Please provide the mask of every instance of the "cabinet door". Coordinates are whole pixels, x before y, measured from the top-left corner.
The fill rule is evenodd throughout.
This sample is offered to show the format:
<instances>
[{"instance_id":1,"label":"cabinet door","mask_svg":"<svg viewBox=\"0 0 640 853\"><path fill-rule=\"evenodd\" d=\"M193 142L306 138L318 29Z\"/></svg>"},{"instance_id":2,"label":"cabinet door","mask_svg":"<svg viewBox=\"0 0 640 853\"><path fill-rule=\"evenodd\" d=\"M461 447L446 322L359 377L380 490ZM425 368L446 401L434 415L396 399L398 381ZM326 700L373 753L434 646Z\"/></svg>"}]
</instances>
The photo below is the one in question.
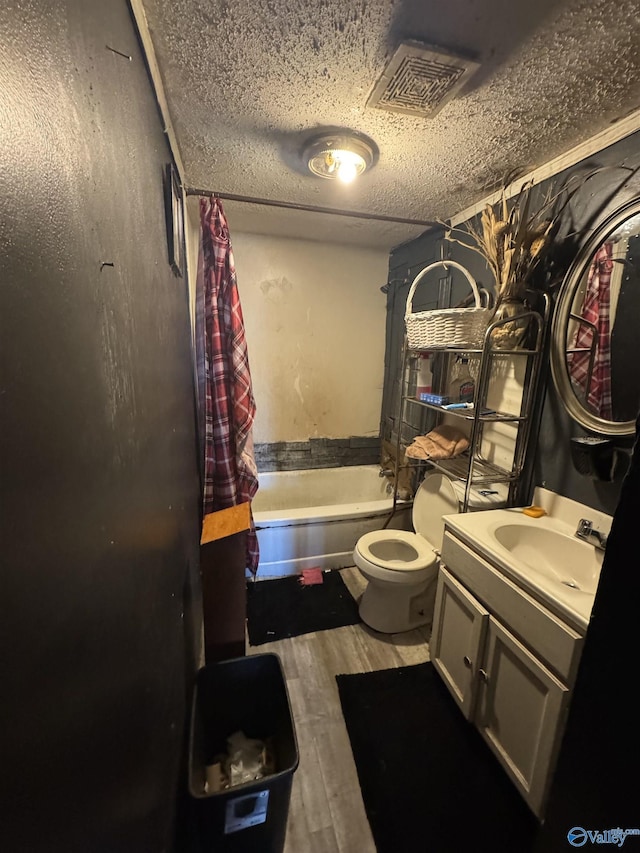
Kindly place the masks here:
<instances>
[{"instance_id":1,"label":"cabinet door","mask_svg":"<svg viewBox=\"0 0 640 853\"><path fill-rule=\"evenodd\" d=\"M475 721L481 733L537 816L542 817L545 799L562 731L565 711L569 693L568 688L555 678L546 667L494 618L490 616L485 646L485 654L480 671Z\"/></svg>"},{"instance_id":2,"label":"cabinet door","mask_svg":"<svg viewBox=\"0 0 640 853\"><path fill-rule=\"evenodd\" d=\"M433 627L430 643L431 660L467 719L473 715L477 680L476 676L480 666L480 658L489 615L482 605L442 566L439 572Z\"/></svg>"}]
</instances>

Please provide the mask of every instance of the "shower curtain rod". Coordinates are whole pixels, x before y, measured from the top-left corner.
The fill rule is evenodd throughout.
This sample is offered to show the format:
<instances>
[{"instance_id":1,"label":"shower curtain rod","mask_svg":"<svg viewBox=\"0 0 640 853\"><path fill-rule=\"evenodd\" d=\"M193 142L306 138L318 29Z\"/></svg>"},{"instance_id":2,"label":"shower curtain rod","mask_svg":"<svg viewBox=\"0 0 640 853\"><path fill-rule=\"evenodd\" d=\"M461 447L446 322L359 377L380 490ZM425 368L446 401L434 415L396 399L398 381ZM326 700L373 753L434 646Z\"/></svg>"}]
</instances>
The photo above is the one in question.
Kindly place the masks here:
<instances>
[{"instance_id":1,"label":"shower curtain rod","mask_svg":"<svg viewBox=\"0 0 640 853\"><path fill-rule=\"evenodd\" d=\"M266 199L218 192L189 187L184 189L187 196L197 196L208 197L213 196L225 200L282 208L303 211L349 217L367 220L383 221L395 223L428 227L437 226L437 222L396 217L351 211L346 211L282 201L277 201Z\"/></svg>"}]
</instances>

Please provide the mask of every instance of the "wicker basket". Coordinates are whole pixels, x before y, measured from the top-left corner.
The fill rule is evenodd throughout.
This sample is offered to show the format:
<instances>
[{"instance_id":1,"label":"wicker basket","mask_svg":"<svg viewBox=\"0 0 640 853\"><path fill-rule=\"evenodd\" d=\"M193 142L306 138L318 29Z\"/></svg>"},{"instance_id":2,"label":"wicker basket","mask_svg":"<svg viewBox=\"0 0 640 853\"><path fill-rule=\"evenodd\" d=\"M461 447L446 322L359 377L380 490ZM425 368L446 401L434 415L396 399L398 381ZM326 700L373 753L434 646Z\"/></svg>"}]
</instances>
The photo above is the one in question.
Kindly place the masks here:
<instances>
[{"instance_id":1,"label":"wicker basket","mask_svg":"<svg viewBox=\"0 0 640 853\"><path fill-rule=\"evenodd\" d=\"M430 264L416 276L410 288L407 298L405 314L405 324L409 349L433 349L464 346L482 347L486 327L493 313L492 309L481 307L480 295L475 281L467 269L456 262L449 260L444 260ZM454 268L462 272L471 286L475 298L476 308L461 308L437 309L412 313L412 301L417 285L426 274L437 267Z\"/></svg>"}]
</instances>

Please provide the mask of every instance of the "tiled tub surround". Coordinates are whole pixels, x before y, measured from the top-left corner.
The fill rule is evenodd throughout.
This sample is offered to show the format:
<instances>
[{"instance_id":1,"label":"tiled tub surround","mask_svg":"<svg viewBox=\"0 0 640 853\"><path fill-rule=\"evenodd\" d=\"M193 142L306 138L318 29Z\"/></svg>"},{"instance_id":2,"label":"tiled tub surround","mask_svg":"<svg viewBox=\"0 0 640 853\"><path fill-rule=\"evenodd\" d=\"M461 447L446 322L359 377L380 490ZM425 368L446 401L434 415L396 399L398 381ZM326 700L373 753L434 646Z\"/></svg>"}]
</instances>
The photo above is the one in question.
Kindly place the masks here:
<instances>
[{"instance_id":1,"label":"tiled tub surround","mask_svg":"<svg viewBox=\"0 0 640 853\"><path fill-rule=\"evenodd\" d=\"M392 498L387 489L387 480L379 475L379 464L307 470L273 472L260 475L260 487L252 505L260 549L258 578L277 577L297 573L303 569L315 567L334 569L353 565L353 549L359 537L366 533L383 527L392 509ZM403 513L399 513L392 519L394 527L407 524Z\"/></svg>"},{"instance_id":2,"label":"tiled tub surround","mask_svg":"<svg viewBox=\"0 0 640 853\"><path fill-rule=\"evenodd\" d=\"M349 466L375 465L380 463L381 446L379 436L353 436L346 438L312 438L306 441L255 443L255 456L259 472L288 471Z\"/></svg>"}]
</instances>

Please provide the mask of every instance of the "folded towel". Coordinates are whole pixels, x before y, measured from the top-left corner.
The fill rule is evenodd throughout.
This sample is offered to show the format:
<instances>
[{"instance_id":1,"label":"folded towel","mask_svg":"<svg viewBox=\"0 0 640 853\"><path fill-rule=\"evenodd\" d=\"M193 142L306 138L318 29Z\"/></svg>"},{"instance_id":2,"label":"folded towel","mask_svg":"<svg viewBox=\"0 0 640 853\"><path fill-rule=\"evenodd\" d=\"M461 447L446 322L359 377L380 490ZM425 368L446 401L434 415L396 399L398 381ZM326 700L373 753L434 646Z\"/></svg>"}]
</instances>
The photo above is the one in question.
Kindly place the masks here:
<instances>
[{"instance_id":1,"label":"folded towel","mask_svg":"<svg viewBox=\"0 0 640 853\"><path fill-rule=\"evenodd\" d=\"M406 456L419 459L442 459L454 457L464 452L469 447L469 441L462 431L447 424L442 424L423 436L417 436L412 443L406 450Z\"/></svg>"}]
</instances>

